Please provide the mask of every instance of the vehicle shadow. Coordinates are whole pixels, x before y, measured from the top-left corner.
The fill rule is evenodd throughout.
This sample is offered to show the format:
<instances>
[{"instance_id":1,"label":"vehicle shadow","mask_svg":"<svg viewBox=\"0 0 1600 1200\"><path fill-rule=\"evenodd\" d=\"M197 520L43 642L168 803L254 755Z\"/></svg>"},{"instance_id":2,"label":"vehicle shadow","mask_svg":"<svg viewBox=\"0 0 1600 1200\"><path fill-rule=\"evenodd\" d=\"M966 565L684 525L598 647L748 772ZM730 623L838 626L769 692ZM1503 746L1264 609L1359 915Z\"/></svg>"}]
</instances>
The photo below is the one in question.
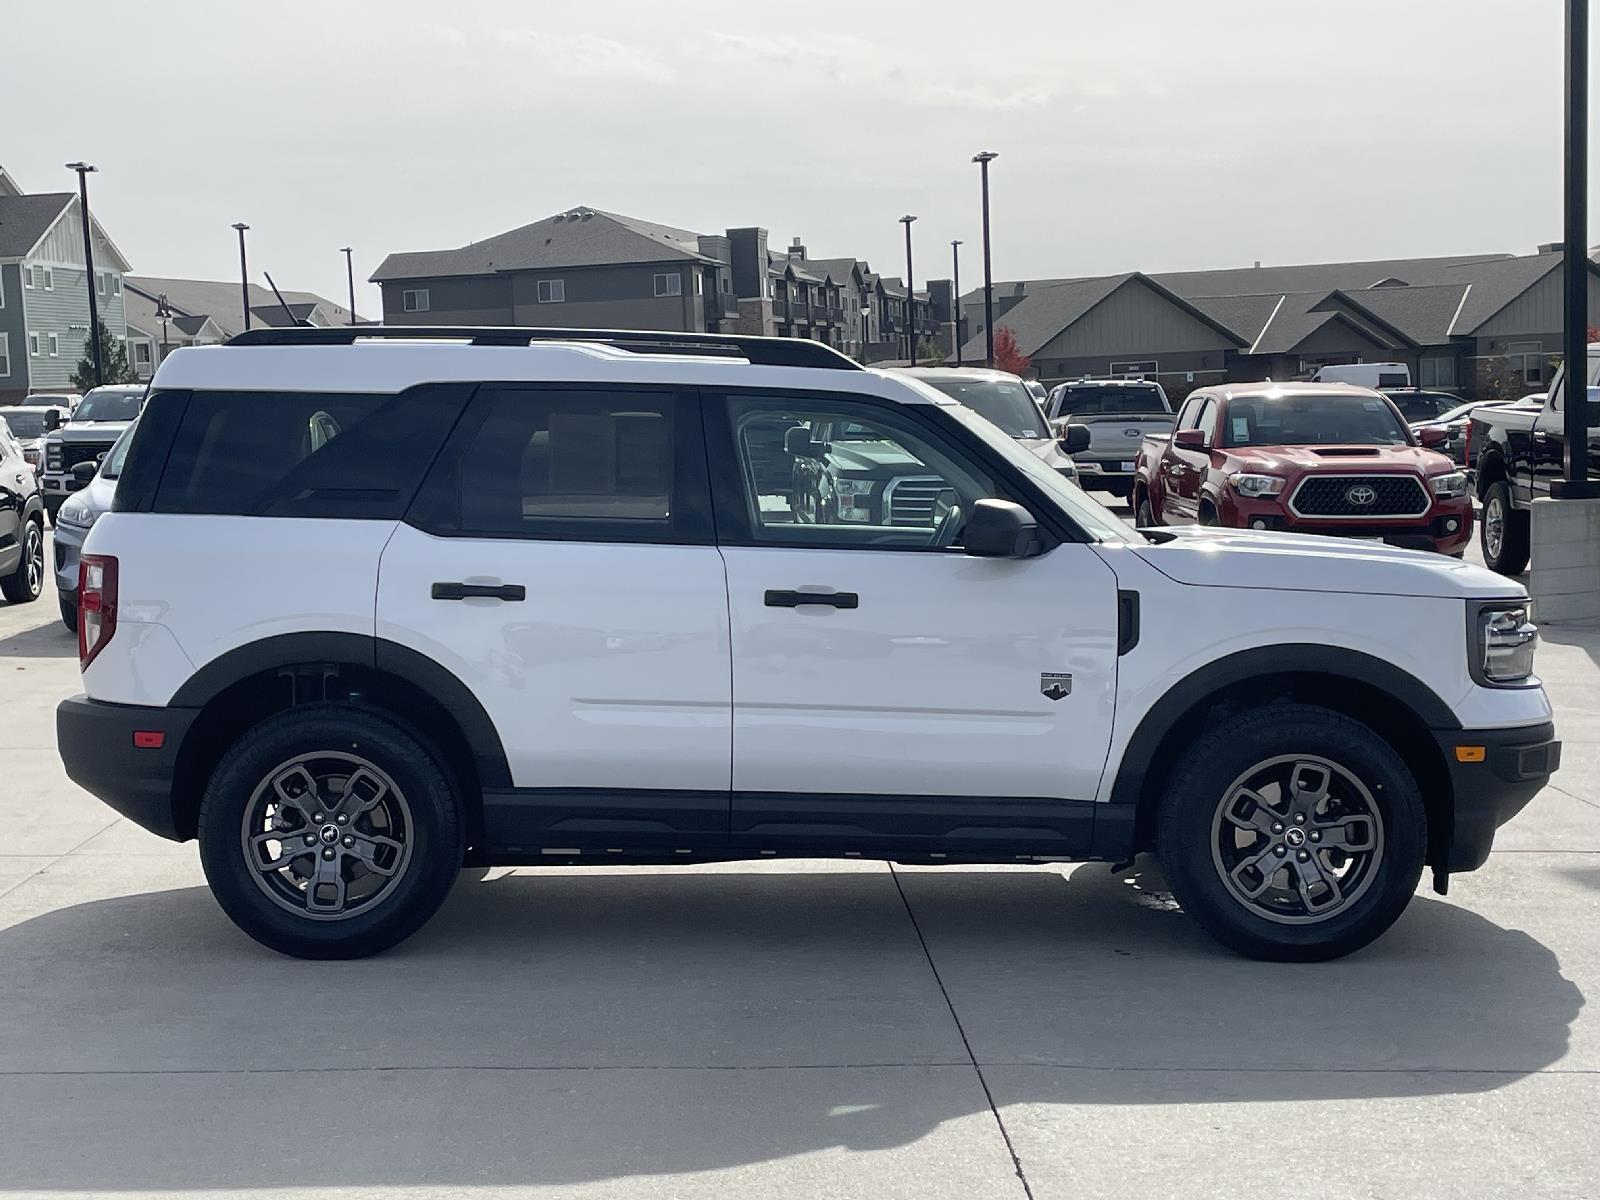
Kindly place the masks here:
<instances>
[{"instance_id":1,"label":"vehicle shadow","mask_svg":"<svg viewBox=\"0 0 1600 1200\"><path fill-rule=\"evenodd\" d=\"M77 637L60 621L54 604L47 604L44 598L33 603L39 614L39 624L15 633L0 634L0 658L75 658L77 654Z\"/></svg>"},{"instance_id":2,"label":"vehicle shadow","mask_svg":"<svg viewBox=\"0 0 1600 1200\"><path fill-rule=\"evenodd\" d=\"M1576 647L1582 650L1593 663L1600 664L1600 622L1586 621L1554 624L1540 622L1539 635L1541 641L1559 645ZM1535 620L1538 621L1537 604L1535 610Z\"/></svg>"},{"instance_id":3,"label":"vehicle shadow","mask_svg":"<svg viewBox=\"0 0 1600 1200\"><path fill-rule=\"evenodd\" d=\"M986 1101L899 894L903 889L979 1060L1010 1072L1008 1100L1049 1104L1246 1103L1467 1092L1500 1087L1562 1058L1583 996L1540 942L1447 903L1421 897L1385 940L1342 963L1289 967L1247 962L1215 949L1138 871L1121 877L1091 866L1072 873L979 871L885 871L524 873L461 884L434 922L391 954L355 963L306 963L271 955L236 933L201 887L120 896L49 911L0 932L0 1160L7 1188L74 1191L546 1185L729 1169L841 1149L894 1151L987 1114ZM1262 1029L1298 1030L1264 1049Z\"/></svg>"}]
</instances>

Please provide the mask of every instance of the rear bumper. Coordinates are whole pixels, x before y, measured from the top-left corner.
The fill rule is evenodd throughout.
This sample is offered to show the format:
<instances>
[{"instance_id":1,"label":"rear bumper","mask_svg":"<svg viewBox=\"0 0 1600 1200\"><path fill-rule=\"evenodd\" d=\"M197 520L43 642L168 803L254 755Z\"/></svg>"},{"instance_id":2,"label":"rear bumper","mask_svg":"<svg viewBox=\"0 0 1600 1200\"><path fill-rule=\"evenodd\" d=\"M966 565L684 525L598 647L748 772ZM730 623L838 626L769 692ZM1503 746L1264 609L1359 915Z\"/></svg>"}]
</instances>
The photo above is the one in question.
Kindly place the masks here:
<instances>
[{"instance_id":1,"label":"rear bumper","mask_svg":"<svg viewBox=\"0 0 1600 1200\"><path fill-rule=\"evenodd\" d=\"M61 702L57 709L57 745L67 774L73 781L125 817L153 833L172 840L185 840L176 823L171 794L179 749L199 710L113 704L78 695ZM160 735L160 746L142 747L135 744L134 734Z\"/></svg>"},{"instance_id":2,"label":"rear bumper","mask_svg":"<svg viewBox=\"0 0 1600 1200\"><path fill-rule=\"evenodd\" d=\"M1560 762L1561 747L1552 724L1507 729L1434 731L1450 776L1453 799L1453 823L1441 866L1452 872L1471 871L1482 865L1491 851L1496 830L1518 813L1546 784ZM1482 747L1482 760L1462 762L1457 749ZM1476 750L1469 750L1465 757L1475 758Z\"/></svg>"}]
</instances>

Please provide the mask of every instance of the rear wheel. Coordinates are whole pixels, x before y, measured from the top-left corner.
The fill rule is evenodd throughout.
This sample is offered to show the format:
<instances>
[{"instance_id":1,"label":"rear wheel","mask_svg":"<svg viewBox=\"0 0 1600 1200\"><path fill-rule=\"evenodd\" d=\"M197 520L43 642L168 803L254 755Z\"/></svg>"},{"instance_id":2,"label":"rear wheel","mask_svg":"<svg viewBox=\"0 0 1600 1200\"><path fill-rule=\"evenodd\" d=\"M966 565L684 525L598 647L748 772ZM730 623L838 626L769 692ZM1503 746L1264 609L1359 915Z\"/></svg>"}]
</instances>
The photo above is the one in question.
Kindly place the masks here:
<instances>
[{"instance_id":1,"label":"rear wheel","mask_svg":"<svg viewBox=\"0 0 1600 1200\"><path fill-rule=\"evenodd\" d=\"M16 569L10 574L0 579L0 593L11 603L27 603L38 599L43 590L44 573L43 526L41 521L29 519L25 524L22 536L22 553Z\"/></svg>"},{"instance_id":2,"label":"rear wheel","mask_svg":"<svg viewBox=\"0 0 1600 1200\"><path fill-rule=\"evenodd\" d=\"M1502 480L1491 484L1484 497L1482 517L1480 524L1480 543L1486 566L1498 573L1515 576L1527 568L1531 550L1530 513L1514 508L1508 483Z\"/></svg>"},{"instance_id":3,"label":"rear wheel","mask_svg":"<svg viewBox=\"0 0 1600 1200\"><path fill-rule=\"evenodd\" d=\"M213 891L228 916L252 938L281 953L316 959L361 957L386 949L416 931L439 907L459 873L463 847L458 803L439 760L413 733L386 715L344 703L301 706L270 718L248 731L220 762L202 799L198 832L202 864Z\"/></svg>"},{"instance_id":4,"label":"rear wheel","mask_svg":"<svg viewBox=\"0 0 1600 1200\"><path fill-rule=\"evenodd\" d=\"M1226 718L1192 745L1178 761L1160 815L1157 850L1183 909L1219 941L1251 957L1284 961L1315 961L1339 957L1372 942L1398 918L1417 887L1427 846L1424 807L1416 782L1393 748L1370 728L1342 714L1308 704L1282 702Z\"/></svg>"}]
</instances>

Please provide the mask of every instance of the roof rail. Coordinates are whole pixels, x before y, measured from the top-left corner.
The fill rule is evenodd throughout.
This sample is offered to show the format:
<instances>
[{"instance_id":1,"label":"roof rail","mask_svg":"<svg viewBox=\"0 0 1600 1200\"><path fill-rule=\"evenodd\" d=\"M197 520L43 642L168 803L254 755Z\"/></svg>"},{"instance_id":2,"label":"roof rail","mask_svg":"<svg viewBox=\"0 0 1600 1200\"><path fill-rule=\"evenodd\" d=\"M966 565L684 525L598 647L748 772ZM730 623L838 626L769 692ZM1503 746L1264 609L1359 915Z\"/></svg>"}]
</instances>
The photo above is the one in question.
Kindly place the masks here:
<instances>
[{"instance_id":1,"label":"roof rail","mask_svg":"<svg viewBox=\"0 0 1600 1200\"><path fill-rule=\"evenodd\" d=\"M639 352L740 357L755 365L845 370L864 370L857 362L823 343L801 339L690 332L574 329L536 327L412 326L360 325L356 326L258 328L238 333L225 344L232 346L282 346L349 345L358 340L461 340L477 346L525 347L535 342L597 342Z\"/></svg>"}]
</instances>

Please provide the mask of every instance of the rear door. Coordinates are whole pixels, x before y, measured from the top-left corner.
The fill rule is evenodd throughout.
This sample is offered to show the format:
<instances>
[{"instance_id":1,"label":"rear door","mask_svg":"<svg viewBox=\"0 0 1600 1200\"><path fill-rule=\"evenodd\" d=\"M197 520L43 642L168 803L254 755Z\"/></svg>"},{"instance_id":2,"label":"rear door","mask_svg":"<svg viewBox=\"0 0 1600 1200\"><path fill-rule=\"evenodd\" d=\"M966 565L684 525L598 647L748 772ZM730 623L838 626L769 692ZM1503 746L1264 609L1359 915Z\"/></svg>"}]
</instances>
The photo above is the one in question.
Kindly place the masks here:
<instances>
[{"instance_id":1,"label":"rear door","mask_svg":"<svg viewBox=\"0 0 1600 1200\"><path fill-rule=\"evenodd\" d=\"M987 852L1066 853L1084 848L1109 741L1116 661L1117 597L1115 575L1088 544L1063 543L1032 559L979 559L959 549L963 516L980 497L1020 498L1015 490L951 431L895 405L848 397L749 393L706 396L720 545L727 572L733 653L733 842L745 847L780 849L920 848L931 853ZM859 481L815 514L791 512L758 453L774 426L809 429L813 436L787 440L804 454L828 454L816 433L841 427L902 465L899 476Z\"/></svg>"},{"instance_id":2,"label":"rear door","mask_svg":"<svg viewBox=\"0 0 1600 1200\"><path fill-rule=\"evenodd\" d=\"M633 846L720 846L726 843L730 779L731 693L726 591L722 561L714 544L697 398L666 387L498 384L481 386L382 557L377 594L377 637L419 651L457 675L483 704L508 755L512 787L485 796L486 840L501 848L603 850Z\"/></svg>"}]
</instances>

